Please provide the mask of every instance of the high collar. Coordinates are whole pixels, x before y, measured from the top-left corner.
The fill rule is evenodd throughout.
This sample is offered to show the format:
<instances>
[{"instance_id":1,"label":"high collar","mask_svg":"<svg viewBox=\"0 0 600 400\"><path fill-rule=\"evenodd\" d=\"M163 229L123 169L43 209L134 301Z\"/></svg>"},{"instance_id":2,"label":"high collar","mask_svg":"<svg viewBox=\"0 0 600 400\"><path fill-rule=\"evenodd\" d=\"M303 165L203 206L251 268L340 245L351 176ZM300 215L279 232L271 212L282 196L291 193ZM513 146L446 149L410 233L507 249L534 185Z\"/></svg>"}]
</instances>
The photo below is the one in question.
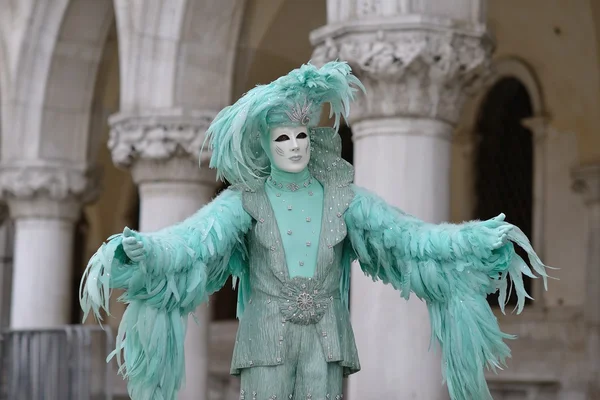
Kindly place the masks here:
<instances>
[{"instance_id":1,"label":"high collar","mask_svg":"<svg viewBox=\"0 0 600 400\"><path fill-rule=\"evenodd\" d=\"M296 191L300 189L309 187L312 183L314 179L312 177L307 167L303 171L296 173L284 172L272 164L271 173L267 181L268 185L280 191Z\"/></svg>"}]
</instances>

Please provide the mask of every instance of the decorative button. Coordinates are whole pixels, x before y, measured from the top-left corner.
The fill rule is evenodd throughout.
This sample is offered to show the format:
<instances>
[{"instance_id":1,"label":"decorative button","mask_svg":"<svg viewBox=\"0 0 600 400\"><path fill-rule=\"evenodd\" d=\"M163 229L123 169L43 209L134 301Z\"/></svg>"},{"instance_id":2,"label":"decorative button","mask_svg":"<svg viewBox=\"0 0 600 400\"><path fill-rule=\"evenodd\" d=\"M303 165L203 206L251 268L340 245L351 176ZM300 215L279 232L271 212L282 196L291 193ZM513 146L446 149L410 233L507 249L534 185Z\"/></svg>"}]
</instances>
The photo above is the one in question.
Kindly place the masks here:
<instances>
[{"instance_id":1,"label":"decorative button","mask_svg":"<svg viewBox=\"0 0 600 400\"><path fill-rule=\"evenodd\" d=\"M264 218L260 218L259 221L260 223L264 223L265 219L264 221Z\"/></svg>"},{"instance_id":2,"label":"decorative button","mask_svg":"<svg viewBox=\"0 0 600 400\"><path fill-rule=\"evenodd\" d=\"M292 206L290 205L288 205L287 209L290 210L292 210Z\"/></svg>"},{"instance_id":3,"label":"decorative button","mask_svg":"<svg viewBox=\"0 0 600 400\"><path fill-rule=\"evenodd\" d=\"M249 361L249 365L253 366L252 365L254 364L253 361Z\"/></svg>"},{"instance_id":4,"label":"decorative button","mask_svg":"<svg viewBox=\"0 0 600 400\"><path fill-rule=\"evenodd\" d=\"M311 246L311 242L309 241L310 242L306 242L306 246L309 247Z\"/></svg>"},{"instance_id":5,"label":"decorative button","mask_svg":"<svg viewBox=\"0 0 600 400\"><path fill-rule=\"evenodd\" d=\"M342 216L343 215L339 212L338 211L337 216L338 218Z\"/></svg>"},{"instance_id":6,"label":"decorative button","mask_svg":"<svg viewBox=\"0 0 600 400\"><path fill-rule=\"evenodd\" d=\"M299 265L302 266L304 266L304 262L303 261L299 261Z\"/></svg>"},{"instance_id":7,"label":"decorative button","mask_svg":"<svg viewBox=\"0 0 600 400\"><path fill-rule=\"evenodd\" d=\"M287 233L288 235L292 235L292 230L288 230Z\"/></svg>"},{"instance_id":8,"label":"decorative button","mask_svg":"<svg viewBox=\"0 0 600 400\"><path fill-rule=\"evenodd\" d=\"M278 363L281 363L282 359L278 357L276 360Z\"/></svg>"},{"instance_id":9,"label":"decorative button","mask_svg":"<svg viewBox=\"0 0 600 400\"><path fill-rule=\"evenodd\" d=\"M311 191L309 191L308 194L309 196L313 196L313 192Z\"/></svg>"},{"instance_id":10,"label":"decorative button","mask_svg":"<svg viewBox=\"0 0 600 400\"><path fill-rule=\"evenodd\" d=\"M311 222L311 217L306 217L306 222Z\"/></svg>"}]
</instances>

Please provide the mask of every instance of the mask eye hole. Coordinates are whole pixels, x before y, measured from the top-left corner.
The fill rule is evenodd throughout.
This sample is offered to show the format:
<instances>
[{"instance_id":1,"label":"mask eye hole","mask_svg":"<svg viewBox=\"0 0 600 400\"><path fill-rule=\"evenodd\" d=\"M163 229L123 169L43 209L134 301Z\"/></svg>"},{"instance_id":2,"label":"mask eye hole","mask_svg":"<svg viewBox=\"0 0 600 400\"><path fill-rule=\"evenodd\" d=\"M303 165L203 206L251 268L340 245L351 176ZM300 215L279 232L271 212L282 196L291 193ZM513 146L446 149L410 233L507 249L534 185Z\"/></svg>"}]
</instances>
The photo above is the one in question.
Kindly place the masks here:
<instances>
[{"instance_id":1,"label":"mask eye hole","mask_svg":"<svg viewBox=\"0 0 600 400\"><path fill-rule=\"evenodd\" d=\"M281 142L285 141L290 140L289 136L285 134L279 136L274 140L277 142Z\"/></svg>"},{"instance_id":2,"label":"mask eye hole","mask_svg":"<svg viewBox=\"0 0 600 400\"><path fill-rule=\"evenodd\" d=\"M308 137L306 133L305 132L301 132L295 137L298 139L304 139Z\"/></svg>"}]
</instances>

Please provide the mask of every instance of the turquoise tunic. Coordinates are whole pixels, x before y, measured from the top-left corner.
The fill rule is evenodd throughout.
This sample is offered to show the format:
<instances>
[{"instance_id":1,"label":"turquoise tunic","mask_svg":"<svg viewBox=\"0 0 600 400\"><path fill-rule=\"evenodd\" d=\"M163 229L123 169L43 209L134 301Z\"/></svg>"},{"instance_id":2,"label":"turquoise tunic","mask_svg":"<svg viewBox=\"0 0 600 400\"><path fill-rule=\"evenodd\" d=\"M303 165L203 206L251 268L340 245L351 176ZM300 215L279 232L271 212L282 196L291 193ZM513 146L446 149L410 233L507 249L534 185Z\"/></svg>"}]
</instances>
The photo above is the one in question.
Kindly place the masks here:
<instances>
[{"instance_id":1,"label":"turquoise tunic","mask_svg":"<svg viewBox=\"0 0 600 400\"><path fill-rule=\"evenodd\" d=\"M323 188L319 181L313 178L307 168L299 173L287 173L274 168L265 185L265 189L272 207L283 244L288 270L290 277L313 277L315 272L320 234L320 228L322 224Z\"/></svg>"}]
</instances>

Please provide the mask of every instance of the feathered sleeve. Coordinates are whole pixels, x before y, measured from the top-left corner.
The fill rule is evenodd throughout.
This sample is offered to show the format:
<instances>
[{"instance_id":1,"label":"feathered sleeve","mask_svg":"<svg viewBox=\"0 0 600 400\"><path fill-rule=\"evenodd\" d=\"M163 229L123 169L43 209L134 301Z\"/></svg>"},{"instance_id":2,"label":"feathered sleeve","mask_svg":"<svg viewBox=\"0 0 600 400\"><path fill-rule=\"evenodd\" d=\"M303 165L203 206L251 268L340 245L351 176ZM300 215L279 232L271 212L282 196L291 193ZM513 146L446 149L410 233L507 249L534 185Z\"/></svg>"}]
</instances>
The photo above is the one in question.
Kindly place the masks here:
<instances>
[{"instance_id":1,"label":"feathered sleeve","mask_svg":"<svg viewBox=\"0 0 600 400\"><path fill-rule=\"evenodd\" d=\"M128 305L119 327L116 348L108 359L116 355L121 374L128 379L128 391L133 400L174 400L184 377L184 339L188 315L213 292L219 290L231 274L245 280L244 259L245 255L244 236L251 226L251 218L243 209L240 191L228 189L219 195L215 200L181 223L154 233L136 233L148 254L143 262L135 263L128 259L123 250L121 234L112 236L92 257L84 274L80 289L80 301L85 320L91 311L97 319L101 320L100 312L103 308L107 313L111 288L125 289L124 295L119 299Z\"/></svg>"},{"instance_id":2,"label":"feathered sleeve","mask_svg":"<svg viewBox=\"0 0 600 400\"><path fill-rule=\"evenodd\" d=\"M513 338L502 332L486 299L487 294L499 291L499 301L503 312L507 297L507 286L510 279L518 297L518 313L522 311L526 296L522 276L535 277L526 263L515 252L514 243L526 250L532 268L547 281L546 268L534 251L525 235L517 227L503 221L504 215L485 221L474 221L461 224L430 224L419 220L389 205L375 195L355 186L355 196L345 216L350 243L363 271L374 279L389 283L407 299L412 292L427 303L431 322L432 338L437 340L442 348L444 375L452 400L492 399L484 377L484 368L501 368L511 351L502 339Z\"/></svg>"}]
</instances>

